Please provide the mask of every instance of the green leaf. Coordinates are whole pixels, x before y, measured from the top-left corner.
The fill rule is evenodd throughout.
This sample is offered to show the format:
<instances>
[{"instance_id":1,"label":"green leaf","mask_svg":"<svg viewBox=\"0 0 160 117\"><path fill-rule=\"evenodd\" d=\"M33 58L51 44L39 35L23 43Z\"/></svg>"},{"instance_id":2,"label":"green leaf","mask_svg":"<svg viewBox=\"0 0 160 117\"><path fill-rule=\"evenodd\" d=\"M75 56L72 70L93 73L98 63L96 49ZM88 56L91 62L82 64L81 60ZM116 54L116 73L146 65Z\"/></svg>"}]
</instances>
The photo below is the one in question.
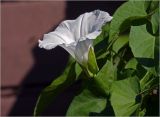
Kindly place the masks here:
<instances>
[{"instance_id":1,"label":"green leaf","mask_svg":"<svg viewBox=\"0 0 160 117\"><path fill-rule=\"evenodd\" d=\"M117 78L117 71L116 67L111 63L113 62L108 61L107 62L98 73L96 77L94 78L96 86L98 87L96 88L100 88L102 91L103 92L106 94L109 94L110 90L110 87L113 81L115 81Z\"/></svg>"},{"instance_id":2,"label":"green leaf","mask_svg":"<svg viewBox=\"0 0 160 117\"><path fill-rule=\"evenodd\" d=\"M93 42L93 44L95 47L95 49L97 45L98 47L98 43L99 44L105 39L103 38L107 38L109 36L110 22L108 22L103 26L102 27L102 31L100 35L98 36L97 37Z\"/></svg>"},{"instance_id":3,"label":"green leaf","mask_svg":"<svg viewBox=\"0 0 160 117\"><path fill-rule=\"evenodd\" d=\"M123 70L119 72L119 70L117 74L119 74L117 76L117 80L121 80L125 79L129 77L131 77L135 75L135 70L133 69L123 69Z\"/></svg>"},{"instance_id":4,"label":"green leaf","mask_svg":"<svg viewBox=\"0 0 160 117\"><path fill-rule=\"evenodd\" d=\"M154 36L158 36L159 34L159 22L160 24L159 19L159 14L160 10L159 12L160 9L156 8L158 9L156 9L149 14L148 17L148 21L146 23L146 28L149 33Z\"/></svg>"},{"instance_id":5,"label":"green leaf","mask_svg":"<svg viewBox=\"0 0 160 117\"><path fill-rule=\"evenodd\" d=\"M108 38L109 36L110 22L108 22L102 27L102 31L100 35L93 41L94 49L96 57L98 57L102 55L105 55L107 47Z\"/></svg>"},{"instance_id":6,"label":"green leaf","mask_svg":"<svg viewBox=\"0 0 160 117\"><path fill-rule=\"evenodd\" d=\"M125 66L125 69L130 69L128 68L135 69L136 70L138 62L137 61L135 58L133 58L130 60L129 61Z\"/></svg>"},{"instance_id":7,"label":"green leaf","mask_svg":"<svg viewBox=\"0 0 160 117\"><path fill-rule=\"evenodd\" d=\"M74 82L76 78L75 67L75 62L72 61L70 62L69 63L63 74L60 76L55 80L47 87L42 91L39 97L34 110L34 116L38 116L41 115L41 114L45 109L54 99L58 95Z\"/></svg>"},{"instance_id":8,"label":"green leaf","mask_svg":"<svg viewBox=\"0 0 160 117\"><path fill-rule=\"evenodd\" d=\"M149 14L154 11L154 10L158 8L159 4L159 1L157 0L144 0L145 2L145 8L148 14Z\"/></svg>"},{"instance_id":9,"label":"green leaf","mask_svg":"<svg viewBox=\"0 0 160 117\"><path fill-rule=\"evenodd\" d=\"M137 94L141 93L140 92L140 88L139 81L137 77L131 77L129 78L128 78L124 80L115 81L112 85L111 88L111 96L110 101L111 99L111 104L114 110L116 116L129 116L134 115L136 111L139 107L140 106L141 96L140 98Z\"/></svg>"},{"instance_id":10,"label":"green leaf","mask_svg":"<svg viewBox=\"0 0 160 117\"><path fill-rule=\"evenodd\" d=\"M105 98L98 97L93 94L92 92L87 89L84 89L79 95L74 98L67 112L67 116L89 116L90 113L93 112L99 113L105 109L107 101Z\"/></svg>"},{"instance_id":11,"label":"green leaf","mask_svg":"<svg viewBox=\"0 0 160 117\"><path fill-rule=\"evenodd\" d=\"M147 1L145 0L145 3L144 4L146 12L149 13L150 7L152 1Z\"/></svg>"},{"instance_id":12,"label":"green leaf","mask_svg":"<svg viewBox=\"0 0 160 117\"><path fill-rule=\"evenodd\" d=\"M93 44L96 52L97 51L99 50L99 46L103 44L102 43L105 37L106 38L107 38L109 34L108 31L109 33L110 23L107 22L102 28L102 31L100 35L98 36L97 37L93 42Z\"/></svg>"},{"instance_id":13,"label":"green leaf","mask_svg":"<svg viewBox=\"0 0 160 117\"><path fill-rule=\"evenodd\" d=\"M79 76L82 72L82 67L77 63L76 62L75 67L76 76Z\"/></svg>"},{"instance_id":14,"label":"green leaf","mask_svg":"<svg viewBox=\"0 0 160 117\"><path fill-rule=\"evenodd\" d=\"M109 35L110 37L109 36L109 41L113 40L118 37L119 33L123 32L124 31L129 28L133 20L136 20L145 18L147 15L145 11L145 8L144 1L130 1L125 3L117 9L113 16L113 18L111 22Z\"/></svg>"},{"instance_id":15,"label":"green leaf","mask_svg":"<svg viewBox=\"0 0 160 117\"><path fill-rule=\"evenodd\" d=\"M118 37L118 38L113 45L112 48L114 52L118 53L118 51L128 43L129 39L128 35L122 35Z\"/></svg>"},{"instance_id":16,"label":"green leaf","mask_svg":"<svg viewBox=\"0 0 160 117\"><path fill-rule=\"evenodd\" d=\"M129 44L133 53L134 57L142 64L148 67L152 67L154 64L154 60L153 62L154 56L154 51L155 41L155 37L151 35L151 34L147 32L146 27L146 25L141 25L143 26L132 26L131 29L129 39Z\"/></svg>"},{"instance_id":17,"label":"green leaf","mask_svg":"<svg viewBox=\"0 0 160 117\"><path fill-rule=\"evenodd\" d=\"M139 116L141 117L145 116L146 110L145 108L139 112Z\"/></svg>"},{"instance_id":18,"label":"green leaf","mask_svg":"<svg viewBox=\"0 0 160 117\"><path fill-rule=\"evenodd\" d=\"M159 22L160 16L159 18L159 13L158 8L157 10L151 17L151 21L153 34L159 33L159 28L160 20Z\"/></svg>"},{"instance_id":19,"label":"green leaf","mask_svg":"<svg viewBox=\"0 0 160 117\"><path fill-rule=\"evenodd\" d=\"M156 37L155 42L155 52L153 53L155 53L154 57L155 55L154 59L155 57L155 66L156 74L160 76L160 60L159 53L160 49L159 42L160 37Z\"/></svg>"},{"instance_id":20,"label":"green leaf","mask_svg":"<svg viewBox=\"0 0 160 117\"><path fill-rule=\"evenodd\" d=\"M158 84L159 80L156 76L155 78L154 75L152 73L148 71L145 75L140 81L141 91L143 91L147 89L149 89L154 85Z\"/></svg>"},{"instance_id":21,"label":"green leaf","mask_svg":"<svg viewBox=\"0 0 160 117\"><path fill-rule=\"evenodd\" d=\"M150 11L151 12L158 8L159 6L159 1L157 0L152 0L150 4L149 12Z\"/></svg>"}]
</instances>

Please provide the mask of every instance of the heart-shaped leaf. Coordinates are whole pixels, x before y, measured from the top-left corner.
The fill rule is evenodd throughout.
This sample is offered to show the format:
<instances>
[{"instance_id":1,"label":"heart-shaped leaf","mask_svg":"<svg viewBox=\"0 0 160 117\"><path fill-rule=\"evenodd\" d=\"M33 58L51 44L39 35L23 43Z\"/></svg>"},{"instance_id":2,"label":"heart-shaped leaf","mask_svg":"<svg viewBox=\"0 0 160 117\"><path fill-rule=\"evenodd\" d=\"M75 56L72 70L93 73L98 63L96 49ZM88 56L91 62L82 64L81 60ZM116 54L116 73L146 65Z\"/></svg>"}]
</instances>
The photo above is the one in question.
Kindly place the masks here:
<instances>
[{"instance_id":1,"label":"heart-shaped leaf","mask_svg":"<svg viewBox=\"0 0 160 117\"><path fill-rule=\"evenodd\" d=\"M149 33L148 33L146 29L146 25L143 25L139 26L132 26L131 29L129 39L129 44L133 53L133 54L137 60L141 63L146 66L151 67L154 65L154 51L155 41L155 37L153 36Z\"/></svg>"},{"instance_id":2,"label":"heart-shaped leaf","mask_svg":"<svg viewBox=\"0 0 160 117\"><path fill-rule=\"evenodd\" d=\"M112 84L111 89L111 96L110 101L111 99L111 105L112 105L116 116L129 116L134 115L134 114L140 105L141 97L140 97L136 94L140 93L140 86L139 81L137 77L132 77L122 80L116 81Z\"/></svg>"}]
</instances>

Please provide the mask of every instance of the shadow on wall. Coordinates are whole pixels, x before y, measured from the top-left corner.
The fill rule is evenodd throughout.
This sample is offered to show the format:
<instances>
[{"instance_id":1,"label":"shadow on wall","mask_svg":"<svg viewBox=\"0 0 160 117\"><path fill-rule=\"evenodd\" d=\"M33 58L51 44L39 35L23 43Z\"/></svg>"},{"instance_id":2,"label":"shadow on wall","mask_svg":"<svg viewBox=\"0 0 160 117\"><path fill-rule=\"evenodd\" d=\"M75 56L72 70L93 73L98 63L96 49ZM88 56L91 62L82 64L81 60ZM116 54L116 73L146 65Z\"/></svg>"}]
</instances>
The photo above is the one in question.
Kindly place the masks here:
<instances>
[{"instance_id":1,"label":"shadow on wall","mask_svg":"<svg viewBox=\"0 0 160 117\"><path fill-rule=\"evenodd\" d=\"M36 45L33 49L32 53L33 53L35 63L34 65L29 72L24 78L24 80L21 84L20 91L19 89L18 97L9 114L9 116L31 116L33 113L34 107L36 103L38 97L43 88L51 83L51 81L61 74L65 67L68 59L68 53L64 50L62 48L58 47L53 50L48 51L43 49L41 49ZM76 2L75 0L74 2L68 1L70 2L66 2L67 6L66 11L66 19L74 19L84 12L88 12L97 9L103 10L108 12L112 15L114 12L123 2L119 2L115 1L111 2L112 1L106 1L100 2L94 1L90 2L80 1ZM46 110L46 111L42 114L46 116L49 115L60 116L64 116L70 103L74 96L75 92L79 89L80 85L80 83L78 83L72 86L57 97Z\"/></svg>"}]
</instances>

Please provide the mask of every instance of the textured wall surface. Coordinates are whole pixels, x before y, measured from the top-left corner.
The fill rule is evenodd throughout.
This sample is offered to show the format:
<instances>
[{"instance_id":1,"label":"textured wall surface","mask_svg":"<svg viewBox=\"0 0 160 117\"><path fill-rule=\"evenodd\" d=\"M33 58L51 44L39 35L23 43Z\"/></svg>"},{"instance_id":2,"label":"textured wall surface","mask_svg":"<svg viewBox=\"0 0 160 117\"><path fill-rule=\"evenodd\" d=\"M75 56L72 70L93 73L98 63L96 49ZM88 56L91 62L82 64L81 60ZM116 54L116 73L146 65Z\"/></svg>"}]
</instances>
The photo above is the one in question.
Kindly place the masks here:
<instances>
[{"instance_id":1,"label":"textured wall surface","mask_svg":"<svg viewBox=\"0 0 160 117\"><path fill-rule=\"evenodd\" d=\"M2 13L1 12L2 22L2 35L1 39L2 48L1 46L2 58L2 76L1 74L2 88L2 115L7 115L9 112L15 101L16 97L14 89L18 86L20 86L20 84L24 79L25 75L27 75L29 71L32 67L34 63L34 58L32 54L32 50L37 44L38 39L45 33L52 29L55 26L61 21L64 19L65 15L65 2L61 1L62 2L6 2L2 3L2 9L1 7ZM33 77L33 79L39 79L34 77Z\"/></svg>"}]
</instances>

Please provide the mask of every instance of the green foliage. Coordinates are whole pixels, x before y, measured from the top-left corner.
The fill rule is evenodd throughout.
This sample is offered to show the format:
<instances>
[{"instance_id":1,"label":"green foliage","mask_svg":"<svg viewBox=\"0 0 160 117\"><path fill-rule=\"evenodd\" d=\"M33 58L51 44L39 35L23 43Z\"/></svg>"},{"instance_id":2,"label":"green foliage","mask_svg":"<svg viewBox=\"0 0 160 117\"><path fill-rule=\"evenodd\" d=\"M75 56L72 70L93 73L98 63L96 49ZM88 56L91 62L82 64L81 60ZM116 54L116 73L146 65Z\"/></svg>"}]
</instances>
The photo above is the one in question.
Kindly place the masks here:
<instances>
[{"instance_id":1,"label":"green foliage","mask_svg":"<svg viewBox=\"0 0 160 117\"><path fill-rule=\"evenodd\" d=\"M157 33L158 35L159 31L158 29L160 28L158 28L160 23L159 18L159 13L158 8L157 10L151 17L151 21L153 34L156 34Z\"/></svg>"},{"instance_id":2,"label":"green foliage","mask_svg":"<svg viewBox=\"0 0 160 117\"><path fill-rule=\"evenodd\" d=\"M143 25L139 26L133 26L131 27L130 36L129 44L134 55L137 59L140 62L144 65L149 67L153 66L154 62L153 60L154 56L154 51L155 41L155 37L148 33L146 29L146 25Z\"/></svg>"},{"instance_id":3,"label":"green foliage","mask_svg":"<svg viewBox=\"0 0 160 117\"><path fill-rule=\"evenodd\" d=\"M129 62L125 65L125 69L130 69L128 68L132 69L135 69L135 71L137 67L137 63L138 63L136 59L134 58L132 58L132 59L128 61Z\"/></svg>"},{"instance_id":4,"label":"green foliage","mask_svg":"<svg viewBox=\"0 0 160 117\"><path fill-rule=\"evenodd\" d=\"M154 85L158 85L159 84L158 77L155 77L149 70L140 81L141 90L144 91L144 90L152 88Z\"/></svg>"},{"instance_id":5,"label":"green foliage","mask_svg":"<svg viewBox=\"0 0 160 117\"><path fill-rule=\"evenodd\" d=\"M129 39L128 35L123 35L119 36L117 40L116 39L115 44L114 42L112 48L115 53L118 53L120 49L126 45L128 43Z\"/></svg>"},{"instance_id":6,"label":"green foliage","mask_svg":"<svg viewBox=\"0 0 160 117\"><path fill-rule=\"evenodd\" d=\"M42 91L40 95L36 104L34 112L34 116L36 116L41 115L44 110L54 99L57 95L61 93L76 80L75 66L75 62L72 60L70 60L68 64L68 66L63 73L63 74L56 79L47 87Z\"/></svg>"},{"instance_id":7,"label":"green foliage","mask_svg":"<svg viewBox=\"0 0 160 117\"><path fill-rule=\"evenodd\" d=\"M137 77L131 77L120 81L116 81L112 84L111 91L111 99L110 97L111 103L112 105L116 116L123 116L136 115L136 111L140 105L141 99L142 98L138 95L140 92L140 86L139 81Z\"/></svg>"},{"instance_id":8,"label":"green foliage","mask_svg":"<svg viewBox=\"0 0 160 117\"><path fill-rule=\"evenodd\" d=\"M113 16L113 19L111 23L109 35L110 35L109 41L116 39L118 37L119 33L123 32L130 27L131 24L133 20L138 20L139 18L139 20L143 18L146 18L147 14L146 14L144 5L144 1L129 1L131 2L127 2L122 5L122 6L117 9Z\"/></svg>"},{"instance_id":9,"label":"green foliage","mask_svg":"<svg viewBox=\"0 0 160 117\"><path fill-rule=\"evenodd\" d=\"M98 97L91 92L90 90L86 89L84 89L79 95L75 97L70 106L67 112L67 116L89 116L90 113L93 112L99 113L105 108L107 101L104 97Z\"/></svg>"},{"instance_id":10,"label":"green foliage","mask_svg":"<svg viewBox=\"0 0 160 117\"><path fill-rule=\"evenodd\" d=\"M95 54L97 58L104 58L102 57L106 56L106 50L108 46L108 41L107 41L109 37L110 22L107 23L107 24L102 27L102 32L101 33L93 42Z\"/></svg>"},{"instance_id":11,"label":"green foliage","mask_svg":"<svg viewBox=\"0 0 160 117\"><path fill-rule=\"evenodd\" d=\"M159 84L159 72L160 68L159 53L159 9L158 7L159 1L141 1L131 0L126 2L117 9L113 16L113 20L102 27L102 33L97 37L93 43L94 49L90 48L88 59L88 70L91 72L89 76L85 69L79 64L72 60L67 66L63 74L53 81L50 86L43 90L38 99L37 104L35 108L34 115L40 115L52 100L53 102L58 94L63 92L67 88L77 80L82 80L81 88L80 93L75 96L71 103L67 112L67 116L90 116L91 113L95 113L103 116L110 115L109 111L107 107L113 108L114 114L116 116L142 116L153 115L159 116L157 109L152 109L152 107L157 107L159 94L153 94L153 91L158 90Z\"/></svg>"},{"instance_id":12,"label":"green foliage","mask_svg":"<svg viewBox=\"0 0 160 117\"><path fill-rule=\"evenodd\" d=\"M155 37L148 33L146 29L146 25L141 25L143 26L132 26L131 28L130 35L130 39L129 43L133 53L135 57L144 58L152 58L153 60L154 56L154 51Z\"/></svg>"},{"instance_id":13,"label":"green foliage","mask_svg":"<svg viewBox=\"0 0 160 117\"><path fill-rule=\"evenodd\" d=\"M108 95L110 91L109 92L110 88L110 87L113 81L115 81L117 78L117 70L115 66L113 66L112 62L108 61L107 62L98 73L96 77L94 78L96 86L97 87L101 89L104 94Z\"/></svg>"},{"instance_id":14,"label":"green foliage","mask_svg":"<svg viewBox=\"0 0 160 117\"><path fill-rule=\"evenodd\" d=\"M93 48L92 47L89 49L88 58L88 72L93 75L89 75L92 76L93 76L97 74L99 70L96 60L96 59Z\"/></svg>"}]
</instances>

